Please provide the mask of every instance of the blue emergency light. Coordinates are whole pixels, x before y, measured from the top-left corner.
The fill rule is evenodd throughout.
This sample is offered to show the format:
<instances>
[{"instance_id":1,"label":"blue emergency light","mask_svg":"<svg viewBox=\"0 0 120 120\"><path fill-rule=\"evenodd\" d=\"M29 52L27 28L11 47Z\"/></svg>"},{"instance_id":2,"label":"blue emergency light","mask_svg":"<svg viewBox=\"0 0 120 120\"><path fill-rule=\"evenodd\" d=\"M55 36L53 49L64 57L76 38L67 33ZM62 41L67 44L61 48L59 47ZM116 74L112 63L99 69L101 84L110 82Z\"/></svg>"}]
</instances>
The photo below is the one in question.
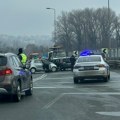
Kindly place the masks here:
<instances>
[{"instance_id":1,"label":"blue emergency light","mask_svg":"<svg viewBox=\"0 0 120 120\"><path fill-rule=\"evenodd\" d=\"M80 54L80 56L87 56L95 54L90 50L83 50Z\"/></svg>"}]
</instances>

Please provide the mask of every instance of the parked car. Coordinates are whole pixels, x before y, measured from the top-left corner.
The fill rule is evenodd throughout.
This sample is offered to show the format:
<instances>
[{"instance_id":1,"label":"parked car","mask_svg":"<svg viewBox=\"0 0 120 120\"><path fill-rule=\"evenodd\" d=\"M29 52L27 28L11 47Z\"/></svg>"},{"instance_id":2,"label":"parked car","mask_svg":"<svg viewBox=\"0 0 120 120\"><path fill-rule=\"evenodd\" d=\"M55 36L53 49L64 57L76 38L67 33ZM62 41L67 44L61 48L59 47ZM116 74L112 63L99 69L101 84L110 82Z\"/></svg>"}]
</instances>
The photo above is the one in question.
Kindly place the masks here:
<instances>
[{"instance_id":1,"label":"parked car","mask_svg":"<svg viewBox=\"0 0 120 120\"><path fill-rule=\"evenodd\" d=\"M19 59L18 56L12 53L6 53L4 54L0 54L0 92L2 95L5 94L10 94L10 95L14 101L15 101L19 102L21 99L21 93L25 92L25 95L32 95L33 86L33 82L31 73L28 68L27 70L26 67L22 65L22 64Z\"/></svg>"},{"instance_id":2,"label":"parked car","mask_svg":"<svg viewBox=\"0 0 120 120\"><path fill-rule=\"evenodd\" d=\"M70 57L61 57L57 58L54 58L53 57L52 62L56 64L59 70L62 70L71 69L71 66Z\"/></svg>"},{"instance_id":3,"label":"parked car","mask_svg":"<svg viewBox=\"0 0 120 120\"><path fill-rule=\"evenodd\" d=\"M77 60L74 66L73 72L74 76L73 78L74 82L74 83L78 83L80 79L81 82L82 81L86 79L95 79L93 78L102 79L106 82L110 79L110 72L109 65L106 63L101 55L90 55L86 56L80 56Z\"/></svg>"},{"instance_id":4,"label":"parked car","mask_svg":"<svg viewBox=\"0 0 120 120\"><path fill-rule=\"evenodd\" d=\"M43 60L37 59L32 59L30 62L30 69L31 73L33 73L41 71L50 72L48 71L56 72L57 71L57 67L54 63L47 61L49 60L41 59Z\"/></svg>"}]
</instances>

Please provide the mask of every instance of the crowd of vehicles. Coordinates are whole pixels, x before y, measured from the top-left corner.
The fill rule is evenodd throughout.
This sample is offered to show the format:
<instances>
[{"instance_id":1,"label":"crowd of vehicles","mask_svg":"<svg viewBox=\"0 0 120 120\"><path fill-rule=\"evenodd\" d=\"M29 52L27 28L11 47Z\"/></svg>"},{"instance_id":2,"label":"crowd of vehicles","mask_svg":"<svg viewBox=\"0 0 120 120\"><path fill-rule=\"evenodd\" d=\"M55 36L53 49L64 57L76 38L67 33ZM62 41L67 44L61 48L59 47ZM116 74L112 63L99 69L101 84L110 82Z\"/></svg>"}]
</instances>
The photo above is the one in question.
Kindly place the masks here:
<instances>
[{"instance_id":1,"label":"crowd of vehicles","mask_svg":"<svg viewBox=\"0 0 120 120\"><path fill-rule=\"evenodd\" d=\"M69 69L71 70L71 66L70 57L60 57L51 59L51 60L39 58L34 57L36 58L29 59L26 65L23 65L19 59L18 56L12 53L6 53L4 54L0 54L0 93L7 94L8 94L11 96L12 100L17 101L17 102L21 100L21 95L24 91L25 95L32 95L33 85L32 74L33 74L40 71L51 72L61 71ZM110 68L109 66L101 55L96 55L89 53L83 52L85 53L81 54L80 55L76 60L73 71L73 80L75 84L85 80L101 79L105 81L106 83L110 78Z\"/></svg>"}]
</instances>

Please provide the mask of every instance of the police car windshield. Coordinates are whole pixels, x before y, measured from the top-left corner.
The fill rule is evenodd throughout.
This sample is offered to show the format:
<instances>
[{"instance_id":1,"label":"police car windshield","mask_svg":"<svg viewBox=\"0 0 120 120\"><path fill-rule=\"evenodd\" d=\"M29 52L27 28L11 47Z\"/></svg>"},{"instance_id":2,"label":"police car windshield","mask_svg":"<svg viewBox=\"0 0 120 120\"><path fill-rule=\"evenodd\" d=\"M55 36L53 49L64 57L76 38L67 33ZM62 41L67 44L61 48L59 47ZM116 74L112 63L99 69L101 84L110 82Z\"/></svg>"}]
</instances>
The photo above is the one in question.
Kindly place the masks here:
<instances>
[{"instance_id":1,"label":"police car windshield","mask_svg":"<svg viewBox=\"0 0 120 120\"><path fill-rule=\"evenodd\" d=\"M100 62L101 61L101 57L97 56L91 56L93 57L85 56L87 57L82 57L78 58L77 62L79 63L80 62Z\"/></svg>"}]
</instances>

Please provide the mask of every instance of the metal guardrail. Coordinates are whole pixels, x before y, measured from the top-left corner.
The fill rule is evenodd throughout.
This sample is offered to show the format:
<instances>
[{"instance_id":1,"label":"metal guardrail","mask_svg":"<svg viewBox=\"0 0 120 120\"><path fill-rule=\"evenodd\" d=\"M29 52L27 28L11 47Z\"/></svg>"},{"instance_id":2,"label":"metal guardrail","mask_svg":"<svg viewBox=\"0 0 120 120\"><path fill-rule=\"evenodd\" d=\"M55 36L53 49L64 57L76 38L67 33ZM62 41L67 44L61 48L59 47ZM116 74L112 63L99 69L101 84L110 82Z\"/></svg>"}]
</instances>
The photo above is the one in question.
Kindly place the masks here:
<instances>
[{"instance_id":1,"label":"metal guardrail","mask_svg":"<svg viewBox=\"0 0 120 120\"><path fill-rule=\"evenodd\" d=\"M116 68L114 69L120 68L120 60L108 60L107 63L109 64L110 68Z\"/></svg>"}]
</instances>

